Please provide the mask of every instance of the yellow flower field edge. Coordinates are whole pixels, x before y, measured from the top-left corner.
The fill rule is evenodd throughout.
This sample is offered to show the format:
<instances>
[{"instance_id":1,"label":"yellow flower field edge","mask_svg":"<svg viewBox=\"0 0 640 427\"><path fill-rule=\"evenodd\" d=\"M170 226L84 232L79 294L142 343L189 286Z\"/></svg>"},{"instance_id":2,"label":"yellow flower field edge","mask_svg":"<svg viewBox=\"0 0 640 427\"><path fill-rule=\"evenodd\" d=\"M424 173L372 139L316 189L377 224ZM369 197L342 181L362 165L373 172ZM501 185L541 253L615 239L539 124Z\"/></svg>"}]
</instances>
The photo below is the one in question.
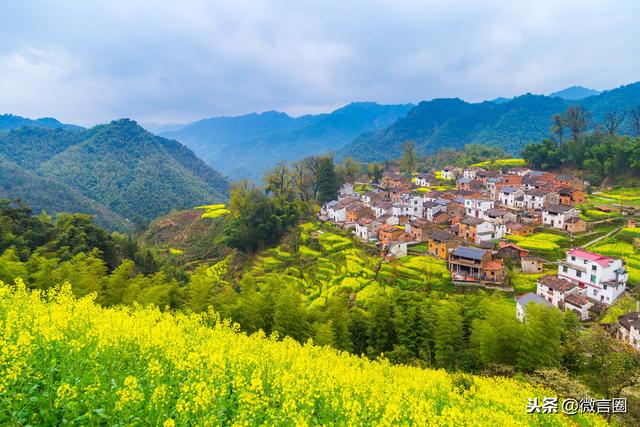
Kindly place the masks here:
<instances>
[{"instance_id":1,"label":"yellow flower field edge","mask_svg":"<svg viewBox=\"0 0 640 427\"><path fill-rule=\"evenodd\" d=\"M234 325L219 321L214 312L204 315L162 312L156 308L101 308L89 297L74 299L68 286L47 292L29 291L19 279L14 286L0 285L0 424L21 425L184 425L422 425L444 426L473 425L606 425L602 418L594 415L569 417L557 414L526 414L527 398L553 396L553 392L514 380L448 373L444 371L390 365L385 361L372 361L310 344L300 345L292 340L239 333Z\"/></svg>"}]
</instances>

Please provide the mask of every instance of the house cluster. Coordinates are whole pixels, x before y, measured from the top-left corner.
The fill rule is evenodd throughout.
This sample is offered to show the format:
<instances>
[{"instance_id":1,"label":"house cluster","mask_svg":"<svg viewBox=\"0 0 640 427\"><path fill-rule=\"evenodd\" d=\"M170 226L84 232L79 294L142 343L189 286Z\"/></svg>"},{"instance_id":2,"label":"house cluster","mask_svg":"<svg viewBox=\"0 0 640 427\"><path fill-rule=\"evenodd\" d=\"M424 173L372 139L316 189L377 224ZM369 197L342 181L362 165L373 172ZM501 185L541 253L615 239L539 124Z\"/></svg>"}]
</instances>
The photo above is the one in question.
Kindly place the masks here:
<instances>
[{"instance_id":1,"label":"house cluster","mask_svg":"<svg viewBox=\"0 0 640 427\"><path fill-rule=\"evenodd\" d=\"M460 280L499 282L505 277L503 261L497 255L494 243L508 234L525 236L533 233L536 227L549 227L572 232L586 231L586 224L578 215L575 205L585 202L584 183L574 177L530 170L525 168L515 168L504 173L476 167L463 168L445 167L437 173L419 174L413 177L396 172L385 173L379 184L374 184L364 177L356 184L366 186L369 190L362 193L354 192L354 183L347 183L341 188L338 199L325 204L321 209L320 218L351 230L360 239L379 243L384 256L395 257L404 255L410 243L426 242L431 254L446 260L454 277ZM442 179L455 181L457 186L448 190L441 190Z\"/></svg>"},{"instance_id":2,"label":"house cluster","mask_svg":"<svg viewBox=\"0 0 640 427\"><path fill-rule=\"evenodd\" d=\"M566 257L558 262L558 270L556 275L547 275L538 279L536 293L525 294L517 298L517 315L520 320L524 320L524 307L530 302L556 307L561 310L570 310L576 313L579 318L584 321L597 318L607 306L613 304L625 291L629 275L627 271L623 260L602 255L578 248L574 248L566 252Z\"/></svg>"}]
</instances>

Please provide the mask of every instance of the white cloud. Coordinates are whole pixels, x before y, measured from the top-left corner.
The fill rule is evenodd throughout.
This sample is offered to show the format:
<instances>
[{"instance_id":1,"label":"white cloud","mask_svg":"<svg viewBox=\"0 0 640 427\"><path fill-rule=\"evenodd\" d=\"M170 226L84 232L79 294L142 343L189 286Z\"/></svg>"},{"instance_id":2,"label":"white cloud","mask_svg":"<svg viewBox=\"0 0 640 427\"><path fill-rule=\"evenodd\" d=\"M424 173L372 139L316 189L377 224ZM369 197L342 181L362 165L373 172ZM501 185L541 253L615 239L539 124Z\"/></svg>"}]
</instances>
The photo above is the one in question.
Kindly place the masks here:
<instances>
[{"instance_id":1,"label":"white cloud","mask_svg":"<svg viewBox=\"0 0 640 427\"><path fill-rule=\"evenodd\" d=\"M30 116L55 116L71 122L90 124L125 116L145 121L181 121L216 115L278 109L296 113L313 112L354 100L373 100L381 102L415 102L436 97L457 96L473 101L528 92L547 93L575 83L603 89L638 80L640 61L637 24L640 13L640 3L630 0L611 3L596 0L578 1L428 1L256 1L212 2L204 0L163 1L144 0L75 2L60 0L45 3L15 2L3 6L0 23L0 110Z\"/></svg>"}]
</instances>

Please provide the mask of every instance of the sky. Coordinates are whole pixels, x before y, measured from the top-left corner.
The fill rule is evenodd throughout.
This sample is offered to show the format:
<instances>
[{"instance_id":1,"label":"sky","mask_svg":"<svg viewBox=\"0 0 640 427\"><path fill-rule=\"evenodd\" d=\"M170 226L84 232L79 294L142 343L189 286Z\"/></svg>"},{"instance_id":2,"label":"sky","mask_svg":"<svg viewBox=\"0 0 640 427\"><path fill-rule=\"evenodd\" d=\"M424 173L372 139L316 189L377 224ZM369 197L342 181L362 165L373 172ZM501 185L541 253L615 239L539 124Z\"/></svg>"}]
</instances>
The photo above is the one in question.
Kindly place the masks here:
<instances>
[{"instance_id":1,"label":"sky","mask_svg":"<svg viewBox=\"0 0 640 427\"><path fill-rule=\"evenodd\" d=\"M382 103L406 103L442 97L458 97L470 101L516 96L528 92L546 94L575 84L603 90L640 80L640 3L636 0L538 0L360 1L160 0L22 1L0 0L0 112L32 117L55 117L66 122L90 126L126 116L144 123L181 123L207 117L274 110L296 115L329 111L352 101L374 101Z\"/></svg>"}]
</instances>

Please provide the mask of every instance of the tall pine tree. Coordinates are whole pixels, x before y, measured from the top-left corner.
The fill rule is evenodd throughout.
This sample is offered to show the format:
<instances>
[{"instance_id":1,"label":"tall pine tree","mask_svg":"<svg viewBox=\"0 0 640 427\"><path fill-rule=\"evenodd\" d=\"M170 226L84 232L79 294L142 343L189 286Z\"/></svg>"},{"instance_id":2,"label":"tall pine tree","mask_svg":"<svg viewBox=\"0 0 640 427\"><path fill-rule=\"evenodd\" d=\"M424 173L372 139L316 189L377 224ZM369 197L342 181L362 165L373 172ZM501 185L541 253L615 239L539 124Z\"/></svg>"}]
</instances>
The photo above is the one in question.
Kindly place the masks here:
<instances>
[{"instance_id":1,"label":"tall pine tree","mask_svg":"<svg viewBox=\"0 0 640 427\"><path fill-rule=\"evenodd\" d=\"M318 173L318 191L317 202L321 205L337 198L339 187L339 182L338 177L335 171L333 160L331 157L326 156L321 158L320 161Z\"/></svg>"}]
</instances>

